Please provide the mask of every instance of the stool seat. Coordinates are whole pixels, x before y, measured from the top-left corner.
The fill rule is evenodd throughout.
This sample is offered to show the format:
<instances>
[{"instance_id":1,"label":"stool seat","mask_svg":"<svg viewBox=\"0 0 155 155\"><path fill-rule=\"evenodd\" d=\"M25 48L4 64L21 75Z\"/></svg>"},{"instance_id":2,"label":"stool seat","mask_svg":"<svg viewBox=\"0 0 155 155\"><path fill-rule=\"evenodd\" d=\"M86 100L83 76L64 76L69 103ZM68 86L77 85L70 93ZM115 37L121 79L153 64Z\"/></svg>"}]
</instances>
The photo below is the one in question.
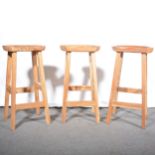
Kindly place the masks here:
<instances>
[{"instance_id":1,"label":"stool seat","mask_svg":"<svg viewBox=\"0 0 155 155\"><path fill-rule=\"evenodd\" d=\"M5 51L10 52L31 52L36 51L34 52L38 51L42 51L45 50L45 46L39 45L4 45L3 48Z\"/></svg>"},{"instance_id":2,"label":"stool seat","mask_svg":"<svg viewBox=\"0 0 155 155\"><path fill-rule=\"evenodd\" d=\"M99 46L91 45L62 45L60 46L61 50L62 50L66 52L95 52L99 50L101 48Z\"/></svg>"},{"instance_id":3,"label":"stool seat","mask_svg":"<svg viewBox=\"0 0 155 155\"><path fill-rule=\"evenodd\" d=\"M122 45L124 46L119 45L118 46L114 46L113 49L114 51L119 52L135 53L151 53L153 50L154 49L146 46L133 46L129 45L131 46L125 45L126 46Z\"/></svg>"}]
</instances>

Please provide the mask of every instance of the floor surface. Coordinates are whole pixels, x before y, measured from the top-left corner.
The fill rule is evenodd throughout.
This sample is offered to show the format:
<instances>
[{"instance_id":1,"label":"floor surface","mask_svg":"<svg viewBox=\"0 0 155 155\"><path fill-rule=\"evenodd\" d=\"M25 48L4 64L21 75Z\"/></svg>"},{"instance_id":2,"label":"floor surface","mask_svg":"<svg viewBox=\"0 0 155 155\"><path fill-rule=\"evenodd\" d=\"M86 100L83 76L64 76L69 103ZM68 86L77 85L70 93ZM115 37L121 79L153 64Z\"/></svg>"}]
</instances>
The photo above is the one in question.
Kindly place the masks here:
<instances>
[{"instance_id":1,"label":"floor surface","mask_svg":"<svg viewBox=\"0 0 155 155\"><path fill-rule=\"evenodd\" d=\"M94 115L90 108L73 108L68 110L68 118L65 124L62 124L61 119L61 109L57 108L51 108L50 110L52 121L50 125L47 125L44 120L44 112L42 109L40 115L36 116L34 110L26 111L21 111L17 113L16 118L16 131L12 132L10 128L10 118L5 122L3 119L3 108L0 108L0 155L155 155L155 108L149 109L148 114L148 119L146 129L141 129L141 115L140 111L119 109L115 115L110 125L106 125L105 121L105 117L107 112L107 108L100 109L101 119L101 123L96 124Z\"/></svg>"}]
</instances>

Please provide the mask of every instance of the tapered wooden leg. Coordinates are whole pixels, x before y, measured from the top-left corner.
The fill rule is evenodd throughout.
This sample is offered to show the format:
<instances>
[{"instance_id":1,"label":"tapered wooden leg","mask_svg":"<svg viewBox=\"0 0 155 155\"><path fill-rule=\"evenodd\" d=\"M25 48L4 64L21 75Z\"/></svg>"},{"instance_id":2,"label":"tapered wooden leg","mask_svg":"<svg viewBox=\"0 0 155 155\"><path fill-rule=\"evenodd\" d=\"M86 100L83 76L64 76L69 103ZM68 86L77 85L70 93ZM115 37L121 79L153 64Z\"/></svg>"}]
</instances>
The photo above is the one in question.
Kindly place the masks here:
<instances>
[{"instance_id":1,"label":"tapered wooden leg","mask_svg":"<svg viewBox=\"0 0 155 155\"><path fill-rule=\"evenodd\" d=\"M71 54L70 52L66 52L66 63L65 70L64 85L64 89L63 100L62 115L62 122L64 123L66 119L67 109L67 104L68 90L70 78L70 68Z\"/></svg>"},{"instance_id":2,"label":"tapered wooden leg","mask_svg":"<svg viewBox=\"0 0 155 155\"><path fill-rule=\"evenodd\" d=\"M40 76L41 87L42 91L43 98L43 102L45 109L44 107L45 111L45 119L47 124L50 124L51 121L49 111L47 100L47 95L46 88L45 79L44 70L42 56L40 51L37 55L38 59L39 70Z\"/></svg>"},{"instance_id":3,"label":"tapered wooden leg","mask_svg":"<svg viewBox=\"0 0 155 155\"><path fill-rule=\"evenodd\" d=\"M92 64L91 53L89 53L89 75L91 87L93 88L93 73ZM93 96L94 92L94 89L92 89L91 94L92 101L96 100L94 98L94 94ZM96 113L95 112L95 108L93 107L92 107L92 112Z\"/></svg>"},{"instance_id":4,"label":"tapered wooden leg","mask_svg":"<svg viewBox=\"0 0 155 155\"><path fill-rule=\"evenodd\" d=\"M34 79L33 84L34 82L33 86L34 85L35 101L35 102L39 104L39 92L37 84L39 83L38 74L38 69L37 56L36 57L37 53L36 52L32 52L32 56L33 70L33 75ZM40 107L36 108L36 114L39 115L40 113Z\"/></svg>"},{"instance_id":5,"label":"tapered wooden leg","mask_svg":"<svg viewBox=\"0 0 155 155\"><path fill-rule=\"evenodd\" d=\"M17 57L16 53L12 53L12 79L11 84L12 82L11 86L12 84L11 91L11 129L14 130L15 130L15 126L16 112L16 69L17 61Z\"/></svg>"},{"instance_id":6,"label":"tapered wooden leg","mask_svg":"<svg viewBox=\"0 0 155 155\"><path fill-rule=\"evenodd\" d=\"M98 104L98 94L97 89L98 91L97 86L97 75L96 70L95 57L95 53L89 53L90 65L90 75L91 79L92 91L92 99L95 103L94 110L95 110L96 118L96 122L99 123L100 121L100 114Z\"/></svg>"},{"instance_id":7,"label":"tapered wooden leg","mask_svg":"<svg viewBox=\"0 0 155 155\"><path fill-rule=\"evenodd\" d=\"M147 110L147 54L142 54L142 128L145 128L146 124Z\"/></svg>"},{"instance_id":8,"label":"tapered wooden leg","mask_svg":"<svg viewBox=\"0 0 155 155\"><path fill-rule=\"evenodd\" d=\"M6 84L5 99L4 114L4 120L7 120L8 116L9 102L10 88L11 74L11 62L12 56L9 52L8 54L7 67L6 80Z\"/></svg>"},{"instance_id":9,"label":"tapered wooden leg","mask_svg":"<svg viewBox=\"0 0 155 155\"><path fill-rule=\"evenodd\" d=\"M113 76L113 78L111 92L109 105L106 121L106 123L109 124L111 120L111 116L113 111L113 102L117 100L118 93L117 89L119 85L120 78L121 72L122 63L123 59L123 53L117 53L116 55L115 66Z\"/></svg>"}]
</instances>

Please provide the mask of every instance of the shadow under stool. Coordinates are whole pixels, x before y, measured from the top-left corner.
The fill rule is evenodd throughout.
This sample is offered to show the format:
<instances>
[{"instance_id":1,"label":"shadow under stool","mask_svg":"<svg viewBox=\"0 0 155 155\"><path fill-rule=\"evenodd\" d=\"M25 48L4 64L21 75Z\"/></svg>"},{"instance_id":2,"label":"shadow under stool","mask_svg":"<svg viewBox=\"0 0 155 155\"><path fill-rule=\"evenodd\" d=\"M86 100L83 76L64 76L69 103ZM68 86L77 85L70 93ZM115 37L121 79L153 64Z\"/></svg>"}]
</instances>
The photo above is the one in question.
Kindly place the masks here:
<instances>
[{"instance_id":1,"label":"shadow under stool","mask_svg":"<svg viewBox=\"0 0 155 155\"><path fill-rule=\"evenodd\" d=\"M134 109L141 110L142 112L142 128L145 128L146 124L147 112L147 54L151 53L153 50L153 48L142 46L114 46L113 49L116 53L115 67L114 69L112 85L110 98L108 111L106 121L107 124L109 124L111 119L112 114L116 107ZM142 87L141 89L129 88L125 87L121 87L119 86L121 73L123 59L124 53L137 53L141 54L142 64L141 62L142 68ZM142 103L140 104L136 103L120 102L117 101L118 96L118 92L122 92L131 93L141 94L142 98Z\"/></svg>"},{"instance_id":2,"label":"shadow under stool","mask_svg":"<svg viewBox=\"0 0 155 155\"><path fill-rule=\"evenodd\" d=\"M45 119L48 125L50 122L50 118L48 106L47 101L47 94L46 90L45 79L43 63L42 56L42 52L45 48L45 46L37 45L4 45L3 48L8 53L7 64L6 83L5 103L4 110L4 120L7 120L8 116L9 104L9 95L11 95L11 130L15 130L16 111L18 110L31 109L36 109L36 113L39 114L40 112L40 107L43 107L45 111ZM16 72L17 64L17 53L19 52L31 52L32 54L33 74L33 83L32 87L16 87L16 78L17 70ZM31 93L29 92L34 92L35 96L35 102L29 103L22 103L16 104L16 94L19 93ZM40 95L39 90L42 94L42 101L40 101Z\"/></svg>"},{"instance_id":3,"label":"shadow under stool","mask_svg":"<svg viewBox=\"0 0 155 155\"><path fill-rule=\"evenodd\" d=\"M95 52L97 52L98 51L100 47L99 46L89 45L62 45L60 49L66 52L66 63L64 81L64 93L63 98L62 117L62 121L65 122L66 118L67 111L67 107L92 107L96 115L96 121L97 123L100 122L100 117L98 103L97 83L96 67L95 60ZM81 54L85 52L87 52L89 56L90 67L90 85L69 85L70 80L70 76L71 58L71 53L75 52L74 53L80 52ZM68 101L68 91L91 91L91 101Z\"/></svg>"}]
</instances>

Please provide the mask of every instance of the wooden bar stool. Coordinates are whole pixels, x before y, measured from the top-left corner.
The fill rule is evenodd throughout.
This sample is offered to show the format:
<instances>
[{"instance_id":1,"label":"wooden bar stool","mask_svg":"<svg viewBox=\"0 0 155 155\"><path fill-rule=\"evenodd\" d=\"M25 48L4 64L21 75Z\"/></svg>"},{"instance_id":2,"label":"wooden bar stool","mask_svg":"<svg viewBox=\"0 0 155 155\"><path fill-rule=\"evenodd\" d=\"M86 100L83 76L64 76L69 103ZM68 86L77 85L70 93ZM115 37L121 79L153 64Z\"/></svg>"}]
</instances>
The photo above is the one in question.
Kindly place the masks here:
<instances>
[{"instance_id":1,"label":"wooden bar stool","mask_svg":"<svg viewBox=\"0 0 155 155\"><path fill-rule=\"evenodd\" d=\"M36 108L37 114L39 114L40 108L40 107L44 107L45 111L45 119L48 124L50 123L50 118L48 106L47 101L47 96L45 83L44 70L42 56L42 52L45 48L44 46L36 45L5 45L4 44L3 49L8 52L7 68L6 83L5 105L4 110L4 120L7 120L8 116L9 102L9 95L11 95L11 126L12 130L15 130L15 126L16 112L18 110L31 109ZM34 80L33 81L33 86L31 87L21 87L17 88L16 85L16 77L17 59L17 52L30 52L32 53L33 73ZM33 103L26 103L16 104L16 93L27 93L34 92L35 94L35 102ZM39 90L41 91L42 95L42 101L40 101L39 94Z\"/></svg>"},{"instance_id":2,"label":"wooden bar stool","mask_svg":"<svg viewBox=\"0 0 155 155\"><path fill-rule=\"evenodd\" d=\"M96 122L98 122L100 121L100 117L98 104L97 85L96 69L95 60L95 52L97 52L98 51L100 47L99 46L87 45L63 45L62 44L61 49L66 52L66 64L64 82L64 94L63 99L62 116L62 120L64 123L66 119L66 115L67 107L93 107L93 109L96 115ZM88 52L89 56L90 68L90 80L91 84L89 87L88 85L74 86L69 85L70 79L70 69L71 53L73 52L79 52L83 53L84 52ZM92 97L91 101L68 101L68 91L91 91Z\"/></svg>"},{"instance_id":3,"label":"wooden bar stool","mask_svg":"<svg viewBox=\"0 0 155 155\"><path fill-rule=\"evenodd\" d=\"M112 84L110 99L109 107L106 120L107 124L109 124L111 119L111 117L113 110L117 107L126 108L137 109L142 110L142 128L145 128L146 123L147 111L147 54L152 52L153 50L153 48L146 47L142 46L115 46L114 45L113 50L116 51L116 58ZM142 58L142 89L138 89L122 87L119 87L121 72L123 57L124 53L140 53ZM118 92L134 93L143 95L142 96L142 104L134 103L122 102L118 102L117 100Z\"/></svg>"}]
</instances>

